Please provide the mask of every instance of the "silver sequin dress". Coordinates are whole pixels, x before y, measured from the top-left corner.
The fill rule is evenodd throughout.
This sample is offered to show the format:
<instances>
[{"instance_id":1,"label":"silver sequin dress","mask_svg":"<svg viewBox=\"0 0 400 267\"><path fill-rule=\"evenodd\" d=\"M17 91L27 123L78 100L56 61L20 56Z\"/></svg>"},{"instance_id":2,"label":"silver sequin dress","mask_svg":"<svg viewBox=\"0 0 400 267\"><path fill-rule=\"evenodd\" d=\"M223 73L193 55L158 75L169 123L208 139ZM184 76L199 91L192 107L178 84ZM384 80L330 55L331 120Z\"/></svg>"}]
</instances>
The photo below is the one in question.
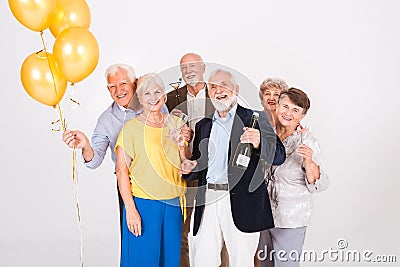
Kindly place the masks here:
<instances>
[{"instance_id":1,"label":"silver sequin dress","mask_svg":"<svg viewBox=\"0 0 400 267\"><path fill-rule=\"evenodd\" d=\"M297 130L283 141L286 151L287 158L283 164L279 166L273 166L268 176L268 188L275 225L275 227L282 228L293 228L307 226L310 222L312 210L312 193L324 191L329 185L329 178L325 171L322 160L320 149L318 142L309 131L300 135ZM305 170L302 163L302 157L296 151L298 146L302 143L310 147L313 151L313 161L320 167L320 178L313 184L308 183Z\"/></svg>"}]
</instances>

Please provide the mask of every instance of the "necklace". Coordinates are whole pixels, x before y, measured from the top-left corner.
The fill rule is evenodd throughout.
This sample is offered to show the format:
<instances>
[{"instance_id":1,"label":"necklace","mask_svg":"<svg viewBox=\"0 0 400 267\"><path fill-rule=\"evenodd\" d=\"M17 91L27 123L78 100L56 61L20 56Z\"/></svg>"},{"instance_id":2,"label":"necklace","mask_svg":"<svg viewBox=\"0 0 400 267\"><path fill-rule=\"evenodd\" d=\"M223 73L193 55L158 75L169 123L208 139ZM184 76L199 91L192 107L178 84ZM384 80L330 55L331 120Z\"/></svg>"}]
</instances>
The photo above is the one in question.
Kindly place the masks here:
<instances>
[{"instance_id":1,"label":"necklace","mask_svg":"<svg viewBox=\"0 0 400 267\"><path fill-rule=\"evenodd\" d=\"M142 112L141 115L145 120L146 120L157 125L162 123L164 121L164 117L165 116L161 115L162 116L160 120L158 122L156 121L151 120L149 116L146 118Z\"/></svg>"}]
</instances>

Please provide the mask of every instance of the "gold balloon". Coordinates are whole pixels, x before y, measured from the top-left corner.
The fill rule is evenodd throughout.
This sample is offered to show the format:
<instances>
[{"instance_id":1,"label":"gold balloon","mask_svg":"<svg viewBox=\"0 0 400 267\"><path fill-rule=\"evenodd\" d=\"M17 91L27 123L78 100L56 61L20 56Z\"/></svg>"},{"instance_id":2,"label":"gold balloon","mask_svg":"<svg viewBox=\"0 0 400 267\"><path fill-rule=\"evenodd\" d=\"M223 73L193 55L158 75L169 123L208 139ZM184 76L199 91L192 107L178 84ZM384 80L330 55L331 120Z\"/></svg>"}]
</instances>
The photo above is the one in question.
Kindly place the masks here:
<instances>
[{"instance_id":1,"label":"gold balloon","mask_svg":"<svg viewBox=\"0 0 400 267\"><path fill-rule=\"evenodd\" d=\"M60 102L65 92L67 85L67 81L66 79L59 70L56 62L52 54L42 51L30 54L23 62L20 73L22 83L24 88L29 95L40 103L50 106L55 106Z\"/></svg>"},{"instance_id":2,"label":"gold balloon","mask_svg":"<svg viewBox=\"0 0 400 267\"><path fill-rule=\"evenodd\" d=\"M80 26L88 29L90 25L91 21L91 15L89 7L85 0L57 0L57 5L55 14L52 18L50 26L50 30L52 34L55 38L64 30L70 27Z\"/></svg>"},{"instance_id":3,"label":"gold balloon","mask_svg":"<svg viewBox=\"0 0 400 267\"><path fill-rule=\"evenodd\" d=\"M94 70L97 65L99 56L99 47L97 41L91 32L85 28L81 27L70 27L63 31L56 39L54 43L53 52L55 58L59 66L60 70L69 82L76 83L87 77Z\"/></svg>"},{"instance_id":4,"label":"gold balloon","mask_svg":"<svg viewBox=\"0 0 400 267\"><path fill-rule=\"evenodd\" d=\"M54 13L56 9L56 0L8 0L9 5L12 12L16 19L22 24L26 27L34 31L40 32L44 30L50 26L50 22Z\"/></svg>"}]
</instances>

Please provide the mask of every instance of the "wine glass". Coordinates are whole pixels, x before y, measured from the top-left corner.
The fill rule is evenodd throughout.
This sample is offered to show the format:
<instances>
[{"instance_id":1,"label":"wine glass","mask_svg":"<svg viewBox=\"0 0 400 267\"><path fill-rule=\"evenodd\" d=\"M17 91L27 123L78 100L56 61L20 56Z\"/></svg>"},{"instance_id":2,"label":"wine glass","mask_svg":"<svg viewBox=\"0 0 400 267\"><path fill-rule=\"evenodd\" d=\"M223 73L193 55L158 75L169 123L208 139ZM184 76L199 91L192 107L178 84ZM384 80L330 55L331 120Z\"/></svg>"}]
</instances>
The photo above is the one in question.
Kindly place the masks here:
<instances>
[{"instance_id":1,"label":"wine glass","mask_svg":"<svg viewBox=\"0 0 400 267\"><path fill-rule=\"evenodd\" d=\"M179 134L183 126L187 123L189 118L188 115L178 110L173 110L168 116L165 122L165 125L168 129L168 138L178 144L178 140Z\"/></svg>"},{"instance_id":2,"label":"wine glass","mask_svg":"<svg viewBox=\"0 0 400 267\"><path fill-rule=\"evenodd\" d=\"M300 126L300 132L299 130L300 136L300 144L306 145L306 140L308 140L310 133L310 126L307 124L302 123L302 124L298 125Z\"/></svg>"}]
</instances>

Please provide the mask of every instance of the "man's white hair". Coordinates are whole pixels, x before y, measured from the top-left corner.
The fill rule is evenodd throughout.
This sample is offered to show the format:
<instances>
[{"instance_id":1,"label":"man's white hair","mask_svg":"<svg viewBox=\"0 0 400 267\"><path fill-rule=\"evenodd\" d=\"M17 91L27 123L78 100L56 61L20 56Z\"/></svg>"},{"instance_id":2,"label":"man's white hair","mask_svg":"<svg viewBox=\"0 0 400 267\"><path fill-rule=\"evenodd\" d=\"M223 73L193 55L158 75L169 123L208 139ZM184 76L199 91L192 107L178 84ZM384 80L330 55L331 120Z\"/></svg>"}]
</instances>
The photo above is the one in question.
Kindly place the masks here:
<instances>
[{"instance_id":1,"label":"man's white hair","mask_svg":"<svg viewBox=\"0 0 400 267\"><path fill-rule=\"evenodd\" d=\"M113 64L108 67L105 72L105 76L108 81L108 79L109 76L113 76L121 69L125 70L132 83L135 81L136 77L136 75L134 69L130 66L126 64Z\"/></svg>"},{"instance_id":2,"label":"man's white hair","mask_svg":"<svg viewBox=\"0 0 400 267\"><path fill-rule=\"evenodd\" d=\"M219 68L210 73L208 81L209 81L215 76L219 73L224 73L229 75L230 76L230 80L233 84L235 86L237 85L236 81L233 75L230 71L225 70L221 68Z\"/></svg>"}]
</instances>

